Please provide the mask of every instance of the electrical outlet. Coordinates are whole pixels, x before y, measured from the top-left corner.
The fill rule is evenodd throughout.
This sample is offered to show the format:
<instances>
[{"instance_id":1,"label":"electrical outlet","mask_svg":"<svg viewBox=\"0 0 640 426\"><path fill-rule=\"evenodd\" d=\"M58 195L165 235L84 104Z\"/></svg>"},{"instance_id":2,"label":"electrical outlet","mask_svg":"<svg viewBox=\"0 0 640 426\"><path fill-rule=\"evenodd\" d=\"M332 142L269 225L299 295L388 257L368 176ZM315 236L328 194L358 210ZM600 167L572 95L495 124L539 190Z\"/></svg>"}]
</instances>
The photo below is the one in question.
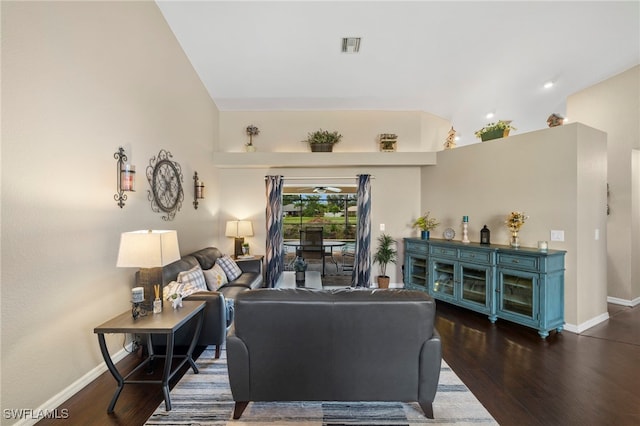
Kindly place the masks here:
<instances>
[{"instance_id":1,"label":"electrical outlet","mask_svg":"<svg viewBox=\"0 0 640 426\"><path fill-rule=\"evenodd\" d=\"M385 225L386 224L382 223L380 225L380 231L385 231Z\"/></svg>"},{"instance_id":2,"label":"electrical outlet","mask_svg":"<svg viewBox=\"0 0 640 426\"><path fill-rule=\"evenodd\" d=\"M595 229L595 233L594 237L597 242L600 238L600 233L598 228Z\"/></svg>"},{"instance_id":3,"label":"electrical outlet","mask_svg":"<svg viewBox=\"0 0 640 426\"><path fill-rule=\"evenodd\" d=\"M550 233L550 237L551 241L556 241L563 242L564 240L564 231L562 230L551 230Z\"/></svg>"}]
</instances>

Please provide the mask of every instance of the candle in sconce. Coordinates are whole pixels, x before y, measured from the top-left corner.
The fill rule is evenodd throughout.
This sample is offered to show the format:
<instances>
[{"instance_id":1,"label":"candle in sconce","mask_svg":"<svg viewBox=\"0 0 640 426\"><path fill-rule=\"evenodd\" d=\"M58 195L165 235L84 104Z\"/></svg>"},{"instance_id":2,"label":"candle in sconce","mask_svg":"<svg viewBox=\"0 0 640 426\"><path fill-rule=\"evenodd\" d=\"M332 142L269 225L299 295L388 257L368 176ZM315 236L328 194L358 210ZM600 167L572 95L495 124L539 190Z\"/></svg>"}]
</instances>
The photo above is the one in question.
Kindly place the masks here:
<instances>
[{"instance_id":1,"label":"candle in sconce","mask_svg":"<svg viewBox=\"0 0 640 426\"><path fill-rule=\"evenodd\" d=\"M203 199L204 197L204 185L199 181L197 181L196 184L196 198L199 199Z\"/></svg>"},{"instance_id":2,"label":"candle in sconce","mask_svg":"<svg viewBox=\"0 0 640 426\"><path fill-rule=\"evenodd\" d=\"M121 190L126 191L134 191L134 186L135 166L128 164L123 164L121 171Z\"/></svg>"},{"instance_id":3,"label":"candle in sconce","mask_svg":"<svg viewBox=\"0 0 640 426\"><path fill-rule=\"evenodd\" d=\"M469 221L468 216L463 216L463 221L464 223L468 223Z\"/></svg>"},{"instance_id":4,"label":"candle in sconce","mask_svg":"<svg viewBox=\"0 0 640 426\"><path fill-rule=\"evenodd\" d=\"M144 301L144 288L142 287L136 287L131 290L132 294L132 302L136 303L140 303Z\"/></svg>"}]
</instances>

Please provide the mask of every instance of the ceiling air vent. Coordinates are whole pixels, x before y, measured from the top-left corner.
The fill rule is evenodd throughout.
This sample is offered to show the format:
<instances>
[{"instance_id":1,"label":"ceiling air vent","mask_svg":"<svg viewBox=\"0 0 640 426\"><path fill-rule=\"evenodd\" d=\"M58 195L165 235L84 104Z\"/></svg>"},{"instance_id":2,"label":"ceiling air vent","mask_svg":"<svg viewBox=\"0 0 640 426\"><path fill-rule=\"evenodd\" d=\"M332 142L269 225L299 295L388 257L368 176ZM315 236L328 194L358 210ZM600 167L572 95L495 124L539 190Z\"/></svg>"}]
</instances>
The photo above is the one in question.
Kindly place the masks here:
<instances>
[{"instance_id":1,"label":"ceiling air vent","mask_svg":"<svg viewBox=\"0 0 640 426\"><path fill-rule=\"evenodd\" d=\"M346 37L342 39L342 52L345 53L355 53L359 52L361 38L357 37Z\"/></svg>"}]
</instances>

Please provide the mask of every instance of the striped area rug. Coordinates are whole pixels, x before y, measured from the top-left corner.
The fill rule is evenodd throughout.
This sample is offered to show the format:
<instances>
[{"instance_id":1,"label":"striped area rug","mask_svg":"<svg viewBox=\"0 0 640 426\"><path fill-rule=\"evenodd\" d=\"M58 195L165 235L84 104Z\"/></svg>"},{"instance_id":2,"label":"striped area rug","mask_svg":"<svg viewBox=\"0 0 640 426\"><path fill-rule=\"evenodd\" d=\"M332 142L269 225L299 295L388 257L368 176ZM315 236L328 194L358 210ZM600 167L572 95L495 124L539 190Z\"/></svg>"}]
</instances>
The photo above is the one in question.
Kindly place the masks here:
<instances>
[{"instance_id":1,"label":"striped area rug","mask_svg":"<svg viewBox=\"0 0 640 426\"><path fill-rule=\"evenodd\" d=\"M343 425L376 426L405 426L431 424L440 425L497 425L494 419L443 360L440 381L434 404L434 419L427 419L417 403L379 402L260 402L250 403L239 420L233 420L232 415L234 404L229 386L225 350L219 359L214 359L214 349L207 348L196 361L200 374L194 374L190 369L171 391L172 411L166 412L163 401L147 421L145 425L195 425L236 426L249 425L290 426L294 425L307 426L339 426Z\"/></svg>"}]
</instances>

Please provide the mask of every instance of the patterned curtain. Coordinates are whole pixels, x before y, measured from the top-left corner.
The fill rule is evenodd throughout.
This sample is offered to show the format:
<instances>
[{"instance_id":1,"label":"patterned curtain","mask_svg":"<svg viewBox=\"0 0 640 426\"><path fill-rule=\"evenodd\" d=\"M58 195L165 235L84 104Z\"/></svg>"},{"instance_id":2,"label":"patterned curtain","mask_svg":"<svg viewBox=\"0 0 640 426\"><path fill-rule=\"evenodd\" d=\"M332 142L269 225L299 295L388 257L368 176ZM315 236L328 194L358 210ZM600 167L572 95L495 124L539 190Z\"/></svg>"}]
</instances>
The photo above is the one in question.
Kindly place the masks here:
<instances>
[{"instance_id":1,"label":"patterned curtain","mask_svg":"<svg viewBox=\"0 0 640 426\"><path fill-rule=\"evenodd\" d=\"M273 287L282 274L283 268L283 256L282 252L283 244L282 224L283 218L282 200L283 184L283 176L265 176L267 201L266 214L266 280L265 287Z\"/></svg>"},{"instance_id":2,"label":"patterned curtain","mask_svg":"<svg viewBox=\"0 0 640 426\"><path fill-rule=\"evenodd\" d=\"M370 287L371 265L370 244L371 238L371 227L370 218L371 204L370 175L358 175L357 204L357 213L358 221L356 239L356 245L355 258L352 276L352 285L358 287Z\"/></svg>"}]
</instances>

